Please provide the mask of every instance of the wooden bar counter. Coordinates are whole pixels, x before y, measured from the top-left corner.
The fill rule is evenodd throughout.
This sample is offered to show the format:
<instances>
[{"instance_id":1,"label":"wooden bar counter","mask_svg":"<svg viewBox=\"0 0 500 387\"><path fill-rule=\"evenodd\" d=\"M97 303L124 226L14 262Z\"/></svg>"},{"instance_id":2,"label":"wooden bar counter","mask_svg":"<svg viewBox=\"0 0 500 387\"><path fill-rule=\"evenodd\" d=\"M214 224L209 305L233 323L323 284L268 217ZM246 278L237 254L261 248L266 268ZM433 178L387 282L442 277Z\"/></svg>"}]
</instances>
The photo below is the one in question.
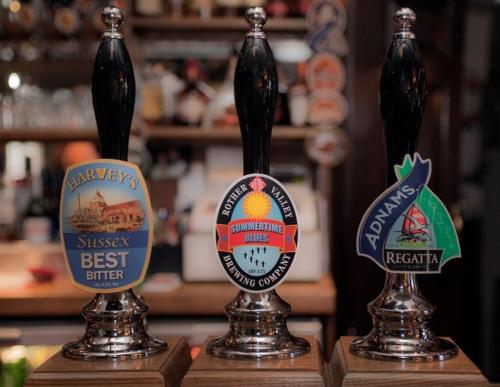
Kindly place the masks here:
<instances>
[{"instance_id":1,"label":"wooden bar counter","mask_svg":"<svg viewBox=\"0 0 500 387\"><path fill-rule=\"evenodd\" d=\"M5 286L0 282L0 318L28 318L47 317L52 318L75 317L81 316L82 307L92 299L93 294L83 291L73 286L65 274L59 274L54 281L47 283L40 283L32 282L16 288ZM149 292L139 289L150 309L148 316L197 317L225 317L224 307L239 292L230 282L194 283L182 282L179 286L167 291ZM336 308L336 288L331 275L326 275L316 282L286 282L277 289L281 297L291 304L292 308L291 315L305 317L319 317L323 325L325 349L325 353L331 353L334 341L334 320ZM42 247L48 250L44 254L57 256L60 252L60 245L53 244ZM5 247L5 250L13 251L11 246L0 243L0 250ZM28 253L29 249L20 247L15 250Z\"/></svg>"},{"instance_id":2,"label":"wooden bar counter","mask_svg":"<svg viewBox=\"0 0 500 387\"><path fill-rule=\"evenodd\" d=\"M206 349L208 342L214 337L210 337L204 342L201 351L183 380L182 387L287 387L291 386L312 387L324 387L326 382L326 369L318 342L312 337L305 337L311 345L311 352L295 359L285 360L236 360L216 358L207 354Z\"/></svg>"},{"instance_id":3,"label":"wooden bar counter","mask_svg":"<svg viewBox=\"0 0 500 387\"><path fill-rule=\"evenodd\" d=\"M52 282L45 284L30 284L22 288L14 289L0 288L0 317L29 317L38 316L63 317L80 315L82 307L92 299L94 295L76 288L64 276ZM228 282L219 282L215 283L183 283L178 287L170 291L162 292L146 292L140 291L150 308L150 314L157 315L218 316L224 314L224 306L236 295L238 290ZM292 305L292 314L299 315L334 315L336 302L336 292L333 280L330 276L325 276L317 282L309 283L300 283L286 282L278 288L279 295Z\"/></svg>"},{"instance_id":4,"label":"wooden bar counter","mask_svg":"<svg viewBox=\"0 0 500 387\"><path fill-rule=\"evenodd\" d=\"M144 359L116 361L83 361L67 359L59 352L34 371L25 384L26 387L80 386L91 387L101 387L107 385L125 387L139 386L158 387L175 387L180 386L181 382L191 363L189 348L185 340L179 337L170 337L165 339L169 347L164 353Z\"/></svg>"},{"instance_id":5,"label":"wooden bar counter","mask_svg":"<svg viewBox=\"0 0 500 387\"><path fill-rule=\"evenodd\" d=\"M330 365L328 369L331 387L409 387L417 386L440 387L485 387L489 385L486 379L481 372L460 349L457 356L449 360L434 362L404 362L372 360L359 357L349 353L349 346L355 337L342 337L336 342Z\"/></svg>"}]
</instances>

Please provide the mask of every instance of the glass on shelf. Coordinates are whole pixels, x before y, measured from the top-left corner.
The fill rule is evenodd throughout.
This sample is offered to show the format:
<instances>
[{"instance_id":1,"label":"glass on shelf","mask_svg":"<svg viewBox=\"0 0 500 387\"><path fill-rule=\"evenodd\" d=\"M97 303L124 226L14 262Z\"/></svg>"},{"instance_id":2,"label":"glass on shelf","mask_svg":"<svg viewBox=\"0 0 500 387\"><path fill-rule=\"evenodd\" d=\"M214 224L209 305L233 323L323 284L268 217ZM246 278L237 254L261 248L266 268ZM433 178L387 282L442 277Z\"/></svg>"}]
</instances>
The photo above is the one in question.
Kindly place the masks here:
<instances>
[{"instance_id":1,"label":"glass on shelf","mask_svg":"<svg viewBox=\"0 0 500 387\"><path fill-rule=\"evenodd\" d=\"M190 10L194 15L199 17L199 18L204 20L209 19L212 17L214 11L215 5L215 1L213 0L193 0L190 4Z\"/></svg>"},{"instance_id":2,"label":"glass on shelf","mask_svg":"<svg viewBox=\"0 0 500 387\"><path fill-rule=\"evenodd\" d=\"M47 90L31 84L25 83L20 85L10 93L4 95L1 101L0 121L1 129L32 128L42 128L91 129L95 127L95 121L92 110L90 90L88 86L79 86L72 88L61 88L53 90Z\"/></svg>"}]
</instances>

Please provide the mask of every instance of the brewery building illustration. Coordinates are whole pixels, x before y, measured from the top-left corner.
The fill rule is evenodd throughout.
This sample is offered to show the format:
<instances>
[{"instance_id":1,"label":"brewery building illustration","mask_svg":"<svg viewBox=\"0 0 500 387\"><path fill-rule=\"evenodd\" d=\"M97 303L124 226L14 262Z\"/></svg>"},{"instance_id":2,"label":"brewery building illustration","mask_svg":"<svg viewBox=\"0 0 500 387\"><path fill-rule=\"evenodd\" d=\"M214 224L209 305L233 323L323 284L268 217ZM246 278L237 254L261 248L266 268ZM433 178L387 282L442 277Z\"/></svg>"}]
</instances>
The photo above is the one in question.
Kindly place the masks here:
<instances>
[{"instance_id":1,"label":"brewery building illustration","mask_svg":"<svg viewBox=\"0 0 500 387\"><path fill-rule=\"evenodd\" d=\"M75 231L96 232L128 232L137 230L142 227L144 219L144 212L139 200L133 200L112 204L108 204L103 194L97 189L87 206L82 206L82 201L79 193L78 196L77 207L69 219L71 226Z\"/></svg>"}]
</instances>

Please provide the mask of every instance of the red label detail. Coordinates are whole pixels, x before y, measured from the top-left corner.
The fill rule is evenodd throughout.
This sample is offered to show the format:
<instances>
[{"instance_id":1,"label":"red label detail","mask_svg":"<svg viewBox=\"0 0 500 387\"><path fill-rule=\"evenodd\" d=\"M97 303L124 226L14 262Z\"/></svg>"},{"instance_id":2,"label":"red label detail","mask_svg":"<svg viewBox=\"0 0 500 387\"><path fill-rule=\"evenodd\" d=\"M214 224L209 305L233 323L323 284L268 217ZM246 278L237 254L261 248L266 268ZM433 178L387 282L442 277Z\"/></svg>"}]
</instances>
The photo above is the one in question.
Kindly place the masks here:
<instances>
[{"instance_id":1,"label":"red label detail","mask_svg":"<svg viewBox=\"0 0 500 387\"><path fill-rule=\"evenodd\" d=\"M218 238L218 251L231 252L234 247L247 245L254 246L268 246L280 248L280 253L295 252L297 247L295 241L295 237L298 227L297 225L285 225L283 221L269 220L260 220L242 219L233 221L226 225L217 223L216 227Z\"/></svg>"}]
</instances>

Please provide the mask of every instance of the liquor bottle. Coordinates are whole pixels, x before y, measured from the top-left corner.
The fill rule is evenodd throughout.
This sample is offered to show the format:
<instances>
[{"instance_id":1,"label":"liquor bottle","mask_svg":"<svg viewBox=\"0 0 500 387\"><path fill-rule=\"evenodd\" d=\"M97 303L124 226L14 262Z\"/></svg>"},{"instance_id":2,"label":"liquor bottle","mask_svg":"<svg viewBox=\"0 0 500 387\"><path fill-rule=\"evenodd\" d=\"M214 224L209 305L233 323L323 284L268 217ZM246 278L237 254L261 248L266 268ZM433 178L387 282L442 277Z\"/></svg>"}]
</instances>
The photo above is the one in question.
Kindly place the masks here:
<instances>
[{"instance_id":1,"label":"liquor bottle","mask_svg":"<svg viewBox=\"0 0 500 387\"><path fill-rule=\"evenodd\" d=\"M278 77L279 81L278 86L278 95L274 119L274 124L279 125L290 125L290 111L288 95L288 86L285 80L284 74L281 67L278 66L277 70L278 72Z\"/></svg>"},{"instance_id":2,"label":"liquor bottle","mask_svg":"<svg viewBox=\"0 0 500 387\"><path fill-rule=\"evenodd\" d=\"M134 3L134 10L138 15L154 17L162 16L165 12L165 5L164 0L136 0Z\"/></svg>"},{"instance_id":3,"label":"liquor bottle","mask_svg":"<svg viewBox=\"0 0 500 387\"><path fill-rule=\"evenodd\" d=\"M45 210L47 215L50 220L51 226L51 232L50 239L53 240L58 234L59 218L59 203L60 183L57 178L57 174L52 170L46 167L42 169L41 173L42 187L42 196L44 199L46 204L46 208Z\"/></svg>"},{"instance_id":4,"label":"liquor bottle","mask_svg":"<svg viewBox=\"0 0 500 387\"><path fill-rule=\"evenodd\" d=\"M147 65L143 73L143 80L140 95L141 95L140 102L140 112L141 116L147 124L154 126L155 125L162 125L164 118L164 106L163 93L161 79L153 67L149 65Z\"/></svg>"},{"instance_id":5,"label":"liquor bottle","mask_svg":"<svg viewBox=\"0 0 500 387\"><path fill-rule=\"evenodd\" d=\"M241 6L241 0L216 0L216 4L219 10L218 14L222 14L226 16L237 16L239 7Z\"/></svg>"},{"instance_id":6,"label":"liquor bottle","mask_svg":"<svg viewBox=\"0 0 500 387\"><path fill-rule=\"evenodd\" d=\"M4 241L12 239L15 237L16 213L15 189L11 185L6 183L3 175L4 171L4 164L3 155L0 153L0 203L3 203L0 207L0 241Z\"/></svg>"},{"instance_id":7,"label":"liquor bottle","mask_svg":"<svg viewBox=\"0 0 500 387\"><path fill-rule=\"evenodd\" d=\"M295 82L290 86L289 91L290 119L293 126L303 126L307 123L309 99L308 98L308 89L306 83L306 70L307 68L306 63L302 62L297 65L297 73Z\"/></svg>"},{"instance_id":8,"label":"liquor bottle","mask_svg":"<svg viewBox=\"0 0 500 387\"><path fill-rule=\"evenodd\" d=\"M164 67L161 65L157 65L154 67L160 69L159 77L162 91L164 121L166 125L174 123L176 109L177 99L178 94L184 89L184 84L183 80L179 78L169 66Z\"/></svg>"},{"instance_id":9,"label":"liquor bottle","mask_svg":"<svg viewBox=\"0 0 500 387\"><path fill-rule=\"evenodd\" d=\"M24 208L21 223L21 238L33 243L45 243L51 241L52 231L52 224L48 202L46 198L42 194L43 190L40 186L40 177L33 178L31 170L31 159L27 157L25 160L25 172L26 176L24 180L25 184L23 188L23 192L26 196L27 204Z\"/></svg>"},{"instance_id":10,"label":"liquor bottle","mask_svg":"<svg viewBox=\"0 0 500 387\"><path fill-rule=\"evenodd\" d=\"M293 16L300 17L305 17L306 14L310 4L312 3L312 0L295 0L292 10Z\"/></svg>"},{"instance_id":11,"label":"liquor bottle","mask_svg":"<svg viewBox=\"0 0 500 387\"><path fill-rule=\"evenodd\" d=\"M22 226L23 215L28 207L33 193L33 181L31 169L31 158L25 156L24 161L24 175L22 178L14 180L13 185L14 185L15 199L15 208L16 230L16 235L19 240L23 237Z\"/></svg>"},{"instance_id":12,"label":"liquor bottle","mask_svg":"<svg viewBox=\"0 0 500 387\"><path fill-rule=\"evenodd\" d=\"M252 7L257 7L255 6L263 7L265 6L266 0L243 0L243 4L242 5L247 8Z\"/></svg>"},{"instance_id":13,"label":"liquor bottle","mask_svg":"<svg viewBox=\"0 0 500 387\"><path fill-rule=\"evenodd\" d=\"M82 24L79 14L73 0L53 0L52 3L53 15L53 19L54 27L60 32L66 36L74 36L81 30Z\"/></svg>"},{"instance_id":14,"label":"liquor bottle","mask_svg":"<svg viewBox=\"0 0 500 387\"><path fill-rule=\"evenodd\" d=\"M189 6L189 11L195 16L201 19L209 19L212 17L213 13L215 7L214 0L192 0Z\"/></svg>"},{"instance_id":15,"label":"liquor bottle","mask_svg":"<svg viewBox=\"0 0 500 387\"><path fill-rule=\"evenodd\" d=\"M186 60L185 71L186 85L184 90L180 94L178 98L177 111L177 123L190 126L199 126L202 120L209 101L213 98L214 92L206 83L202 81L202 76L200 66L198 61L192 59Z\"/></svg>"},{"instance_id":16,"label":"liquor bottle","mask_svg":"<svg viewBox=\"0 0 500 387\"><path fill-rule=\"evenodd\" d=\"M234 76L237 60L236 54L230 57L225 79L211 102L208 106L203 121L203 128L211 128L215 127L220 128L238 126L238 119L234 99Z\"/></svg>"},{"instance_id":17,"label":"liquor bottle","mask_svg":"<svg viewBox=\"0 0 500 387\"><path fill-rule=\"evenodd\" d=\"M33 243L45 243L51 241L53 226L48 200L42 196L33 196L25 212L22 222L22 233L23 239Z\"/></svg>"},{"instance_id":18,"label":"liquor bottle","mask_svg":"<svg viewBox=\"0 0 500 387\"><path fill-rule=\"evenodd\" d=\"M276 17L283 17L287 16L287 15L290 10L290 6L287 1L283 0L269 0L267 3L266 8L266 12L270 15Z\"/></svg>"},{"instance_id":19,"label":"liquor bottle","mask_svg":"<svg viewBox=\"0 0 500 387\"><path fill-rule=\"evenodd\" d=\"M180 18L184 15L185 1L186 0L171 0L170 2L171 12L171 16L175 18Z\"/></svg>"}]
</instances>

